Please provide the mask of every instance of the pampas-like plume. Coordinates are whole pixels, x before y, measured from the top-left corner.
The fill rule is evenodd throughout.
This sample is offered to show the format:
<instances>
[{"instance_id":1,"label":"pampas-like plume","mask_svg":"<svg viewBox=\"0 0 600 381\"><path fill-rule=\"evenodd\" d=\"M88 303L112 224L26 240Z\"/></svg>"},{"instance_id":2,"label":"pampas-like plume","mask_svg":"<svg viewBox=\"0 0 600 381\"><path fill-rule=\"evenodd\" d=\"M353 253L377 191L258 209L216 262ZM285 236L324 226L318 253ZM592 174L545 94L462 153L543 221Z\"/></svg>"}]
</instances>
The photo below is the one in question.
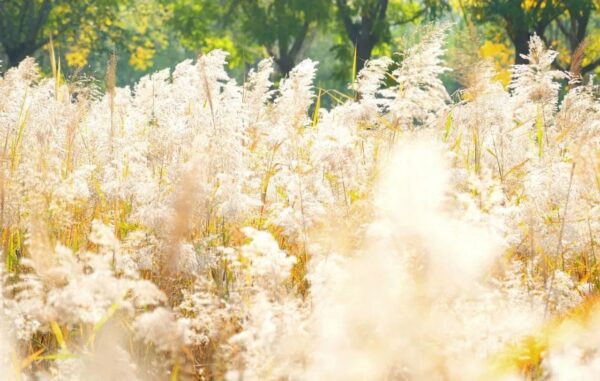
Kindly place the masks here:
<instances>
[{"instance_id":1,"label":"pampas-like plume","mask_svg":"<svg viewBox=\"0 0 600 381\"><path fill-rule=\"evenodd\" d=\"M492 66L478 63L457 100L449 97L440 76L449 71L443 62L445 26L425 33L419 44L403 53L396 67L386 56L367 62L351 88L358 92L330 108L320 107L329 92L321 91L313 110L316 61L303 60L277 87L271 80L272 60L263 60L241 85L225 71L227 53L217 50L142 78L133 88L116 88L110 71L106 95L82 82L74 86L54 78L44 78L31 58L0 77L0 208L3 263L0 282L0 378L10 380L79 380L83 379L194 380L519 380L593 379L597 376L600 348L593 335L598 331L599 176L600 104L594 80L569 88L561 102L558 97L565 74L551 69L556 55L533 36L526 65L515 66L509 89L495 82Z\"/></svg>"}]
</instances>

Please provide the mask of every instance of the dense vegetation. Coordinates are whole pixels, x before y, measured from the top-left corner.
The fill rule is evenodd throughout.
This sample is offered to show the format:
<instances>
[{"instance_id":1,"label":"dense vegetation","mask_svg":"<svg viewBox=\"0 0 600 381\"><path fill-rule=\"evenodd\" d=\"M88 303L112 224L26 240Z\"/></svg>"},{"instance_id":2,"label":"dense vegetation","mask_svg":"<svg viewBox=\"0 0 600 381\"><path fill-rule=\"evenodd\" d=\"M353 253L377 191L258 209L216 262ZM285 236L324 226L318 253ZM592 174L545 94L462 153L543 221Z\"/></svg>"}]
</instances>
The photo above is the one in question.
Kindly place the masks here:
<instances>
[{"instance_id":1,"label":"dense vegetation","mask_svg":"<svg viewBox=\"0 0 600 381\"><path fill-rule=\"evenodd\" d=\"M537 35L530 39L526 63L513 66L511 84L505 89L490 62L478 62L461 75L465 88L450 97L440 77L449 71L443 59L447 27L430 30L396 62L386 56L367 61L345 93L331 92L334 106L321 107L325 92L315 90L316 61L301 60L277 86L272 82L277 58L261 60L240 85L226 73L226 53L219 49L142 78L133 88L115 87L115 61L111 59L104 91L88 79L65 81L56 55L50 54L52 75L44 77L33 59L26 59L0 77L0 211L2 238L0 325L0 373L5 380L417 380L594 379L600 371L600 306L596 303L600 281L597 260L600 225L600 105L598 84L554 67L556 56Z\"/></svg>"},{"instance_id":2,"label":"dense vegetation","mask_svg":"<svg viewBox=\"0 0 600 381\"><path fill-rule=\"evenodd\" d=\"M574 66L584 74L593 73L600 64L600 4L597 0L244 0L4 0L0 5L0 60L4 62L0 72L17 65L27 56L34 56L44 71L49 74L51 65L48 55L48 42L52 39L64 73L70 80L88 76L103 78L111 55L117 56L116 80L119 85L132 85L142 76L215 49L228 51L231 74L239 81L243 81L248 71L264 58L273 57L277 81L289 73L294 66L307 57L322 62L315 83L320 87L341 91L368 59L380 56L392 56L392 52L405 50L417 40L422 26L434 20L454 22L457 26L449 31L448 45L454 58L449 64L455 69L467 70L472 62L464 57L492 58L500 69L507 70L510 63L525 63L521 57L528 52L527 43L535 33L551 48L562 53L554 64L557 69L573 71ZM457 87L456 78L444 80L453 90ZM499 73L508 84L508 71Z\"/></svg>"}]
</instances>

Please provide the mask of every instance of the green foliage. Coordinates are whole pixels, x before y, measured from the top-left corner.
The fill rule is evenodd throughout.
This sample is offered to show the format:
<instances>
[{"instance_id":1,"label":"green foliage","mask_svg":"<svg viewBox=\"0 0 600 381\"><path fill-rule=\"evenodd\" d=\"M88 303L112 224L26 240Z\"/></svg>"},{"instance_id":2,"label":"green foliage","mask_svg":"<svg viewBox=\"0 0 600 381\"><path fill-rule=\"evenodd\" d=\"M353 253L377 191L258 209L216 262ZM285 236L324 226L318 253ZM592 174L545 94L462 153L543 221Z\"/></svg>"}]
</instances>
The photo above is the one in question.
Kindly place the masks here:
<instances>
[{"instance_id":1,"label":"green foliage","mask_svg":"<svg viewBox=\"0 0 600 381\"><path fill-rule=\"evenodd\" d=\"M439 19L461 19L449 38L456 41L456 51L471 51L468 62L462 57L451 58L457 65L466 67L482 58L493 58L499 77L505 85L510 79L509 65L513 62L523 63L522 54L527 52L529 39L535 32L549 46L562 53L554 67L584 75L594 72L600 65L599 0L270 0L0 0L0 57L3 71L17 64L27 56L34 56L48 73L48 55L44 48L52 38L66 77L85 74L103 79L109 57L115 52L118 58L117 75L119 85L130 84L151 71L173 66L182 60L217 49L229 52L228 62L238 80L242 80L249 68L267 55L273 57L280 76L284 76L306 56L320 61L319 82L325 88L343 90L353 72L357 73L372 56L391 55L400 50L420 29L420 25ZM469 35L461 41L461 34Z\"/></svg>"},{"instance_id":2,"label":"green foliage","mask_svg":"<svg viewBox=\"0 0 600 381\"><path fill-rule=\"evenodd\" d=\"M233 68L246 63L253 63L259 56L273 55L281 73L286 74L295 66L309 36L317 28L328 19L329 3L318 0L289 0L245 1L229 0L218 2L207 0L201 1L179 0L170 4L173 13L172 24L186 47L198 51L220 48L229 52Z\"/></svg>"},{"instance_id":3,"label":"green foliage","mask_svg":"<svg viewBox=\"0 0 600 381\"><path fill-rule=\"evenodd\" d=\"M120 4L126 5L124 1L111 0L85 1L54 0L3 0L0 4L0 41L8 60L8 65L15 65L28 55L32 55L47 43L50 39L59 40L77 39L81 32L81 27L90 24L98 27L96 33L104 32L102 25L106 25L106 20L112 20L118 12Z\"/></svg>"},{"instance_id":4,"label":"green foliage","mask_svg":"<svg viewBox=\"0 0 600 381\"><path fill-rule=\"evenodd\" d=\"M161 0L169 10L171 17L168 24L173 31L178 43L186 50L197 53L206 53L214 49L222 49L229 53L228 60L232 69L237 70L243 69L249 64L254 62L262 55L259 46L254 43L248 33L242 30L240 20L233 16L237 2L231 0L217 1L201 0L185 0L169 1Z\"/></svg>"},{"instance_id":5,"label":"green foliage","mask_svg":"<svg viewBox=\"0 0 600 381\"><path fill-rule=\"evenodd\" d=\"M570 53L566 55L573 57L576 51L584 41L587 35L588 27L593 11L598 10L598 3L593 0L469 0L459 2L466 16L478 23L494 23L502 26L515 48L515 64L525 63L523 56L528 50L528 41L533 34L537 34L548 44L558 48L557 44L552 44L553 41L562 40L561 45L567 46ZM585 73L594 69L599 63L582 68Z\"/></svg>"},{"instance_id":6,"label":"green foliage","mask_svg":"<svg viewBox=\"0 0 600 381\"><path fill-rule=\"evenodd\" d=\"M336 47L335 51L337 56L343 61L348 62L355 49L347 46L355 46L357 58L357 70L361 69L366 61L370 58L375 48L392 42L392 30L410 23L418 23L424 20L430 20L440 15L441 10L445 8L445 2L438 0L360 0L356 1L336 0L338 26L337 30L345 30L349 44L343 44Z\"/></svg>"},{"instance_id":7,"label":"green foliage","mask_svg":"<svg viewBox=\"0 0 600 381\"><path fill-rule=\"evenodd\" d=\"M243 30L249 33L252 39L258 44L264 46L269 54L274 57L281 73L286 74L294 67L309 35L315 28L324 24L328 18L329 10L329 3L321 0L271 0L269 1L248 1L240 2L239 13Z\"/></svg>"}]
</instances>

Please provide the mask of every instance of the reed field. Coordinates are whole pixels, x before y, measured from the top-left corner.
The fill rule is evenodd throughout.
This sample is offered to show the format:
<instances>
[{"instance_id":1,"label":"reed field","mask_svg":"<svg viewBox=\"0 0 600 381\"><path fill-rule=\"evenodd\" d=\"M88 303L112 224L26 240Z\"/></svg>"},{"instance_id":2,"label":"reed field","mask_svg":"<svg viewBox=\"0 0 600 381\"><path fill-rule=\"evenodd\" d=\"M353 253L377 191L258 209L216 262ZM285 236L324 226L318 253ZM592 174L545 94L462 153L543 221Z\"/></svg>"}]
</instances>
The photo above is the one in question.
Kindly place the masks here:
<instances>
[{"instance_id":1,"label":"reed field","mask_svg":"<svg viewBox=\"0 0 600 381\"><path fill-rule=\"evenodd\" d=\"M219 49L142 78L131 88L116 87L114 59L103 80L66 80L51 51L52 75L43 75L31 57L0 77L0 205L2 265L0 271L0 380L141 380L313 381L504 380L595 380L600 376L600 242L600 87L593 81L552 67L557 55L536 36L531 38L525 64L513 66L508 88L498 82L492 63L475 61L462 76L467 87L450 95L440 78L453 74L445 60L445 26L429 29L419 43L393 57L370 59L344 93L320 88L313 82L319 64L307 58L276 84L272 59L263 60L239 83L227 74L227 54Z\"/></svg>"}]
</instances>

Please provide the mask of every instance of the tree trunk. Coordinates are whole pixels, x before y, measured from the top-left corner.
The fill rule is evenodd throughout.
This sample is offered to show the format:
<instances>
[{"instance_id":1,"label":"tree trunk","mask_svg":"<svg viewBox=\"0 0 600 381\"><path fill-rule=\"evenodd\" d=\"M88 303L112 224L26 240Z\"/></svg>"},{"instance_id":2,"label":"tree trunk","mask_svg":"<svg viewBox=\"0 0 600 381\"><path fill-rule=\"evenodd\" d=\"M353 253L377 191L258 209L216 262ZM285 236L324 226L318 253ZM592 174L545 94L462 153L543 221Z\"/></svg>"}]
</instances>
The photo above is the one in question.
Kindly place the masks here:
<instances>
[{"instance_id":1,"label":"tree trunk","mask_svg":"<svg viewBox=\"0 0 600 381\"><path fill-rule=\"evenodd\" d=\"M349 37L355 46L356 52L356 69L358 73L364 66L365 62L371 58L372 51L376 44L382 40L387 27L385 21L388 4L388 0L379 0L370 4L370 8L364 11L361 16L359 21L353 21L352 12L346 0L337 0L338 10L338 14L342 21Z\"/></svg>"},{"instance_id":2,"label":"tree trunk","mask_svg":"<svg viewBox=\"0 0 600 381\"><path fill-rule=\"evenodd\" d=\"M10 47L4 47L5 52L7 57L6 67L9 68L18 66L18 64L28 56L32 56L35 52L35 48L33 49L28 46L31 44L19 44L18 46Z\"/></svg>"},{"instance_id":3,"label":"tree trunk","mask_svg":"<svg viewBox=\"0 0 600 381\"><path fill-rule=\"evenodd\" d=\"M369 36L360 35L356 42L356 72L358 73L364 66L366 61L370 59L372 54L372 51L375 45L372 40Z\"/></svg>"},{"instance_id":4,"label":"tree trunk","mask_svg":"<svg viewBox=\"0 0 600 381\"><path fill-rule=\"evenodd\" d=\"M523 56L529 54L529 41L533 34L525 30L520 31L516 31L511 37L511 39L515 48L515 65L523 64L527 64L529 62Z\"/></svg>"},{"instance_id":5,"label":"tree trunk","mask_svg":"<svg viewBox=\"0 0 600 381\"><path fill-rule=\"evenodd\" d=\"M294 68L298 57L301 51L309 29L310 24L308 20L305 20L300 30L296 36L294 36L294 40L292 45L288 50L288 42L289 42L285 33L280 33L278 40L278 55L272 54L271 48L267 48L270 54L275 57L275 62L282 76L284 77L288 76L289 72Z\"/></svg>"},{"instance_id":6,"label":"tree trunk","mask_svg":"<svg viewBox=\"0 0 600 381\"><path fill-rule=\"evenodd\" d=\"M281 73L282 77L284 77L288 76L289 72L295 67L295 59L286 54L282 54L278 57L275 57L275 63L276 63L280 73Z\"/></svg>"}]
</instances>

